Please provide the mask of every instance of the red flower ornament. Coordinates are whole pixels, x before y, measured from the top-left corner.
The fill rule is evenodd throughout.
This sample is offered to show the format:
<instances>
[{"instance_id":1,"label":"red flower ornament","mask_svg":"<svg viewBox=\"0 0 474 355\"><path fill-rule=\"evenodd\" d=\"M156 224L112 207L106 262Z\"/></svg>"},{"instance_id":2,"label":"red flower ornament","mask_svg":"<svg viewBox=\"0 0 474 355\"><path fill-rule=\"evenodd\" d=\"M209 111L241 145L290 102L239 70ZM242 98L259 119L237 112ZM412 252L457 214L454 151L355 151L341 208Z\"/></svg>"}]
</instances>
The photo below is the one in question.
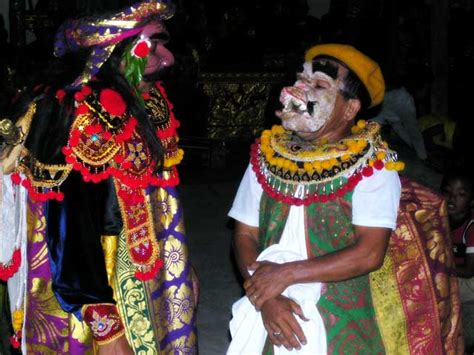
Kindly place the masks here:
<instances>
[{"instance_id":1,"label":"red flower ornament","mask_svg":"<svg viewBox=\"0 0 474 355\"><path fill-rule=\"evenodd\" d=\"M143 39L138 41L132 49L132 55L136 57L143 58L144 58L148 55L150 51L151 45L150 41L146 39Z\"/></svg>"},{"instance_id":2,"label":"red flower ornament","mask_svg":"<svg viewBox=\"0 0 474 355\"><path fill-rule=\"evenodd\" d=\"M125 102L119 93L111 89L107 88L102 90L101 90L99 99L101 104L106 111L110 114L114 116L122 116L126 110L126 106Z\"/></svg>"}]
</instances>

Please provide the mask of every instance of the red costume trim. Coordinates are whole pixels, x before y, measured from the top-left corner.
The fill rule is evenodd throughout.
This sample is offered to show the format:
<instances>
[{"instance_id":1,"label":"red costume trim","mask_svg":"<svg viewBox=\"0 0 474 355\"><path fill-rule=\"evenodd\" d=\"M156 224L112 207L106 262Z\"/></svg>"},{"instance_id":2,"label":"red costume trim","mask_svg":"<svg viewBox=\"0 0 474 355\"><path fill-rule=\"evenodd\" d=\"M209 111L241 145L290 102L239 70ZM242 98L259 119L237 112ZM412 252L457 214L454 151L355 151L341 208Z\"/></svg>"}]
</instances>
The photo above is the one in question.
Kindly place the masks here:
<instances>
[{"instance_id":1,"label":"red costume trim","mask_svg":"<svg viewBox=\"0 0 474 355\"><path fill-rule=\"evenodd\" d=\"M156 238L153 219L147 200L147 188L151 186L162 187L175 186L179 184L179 177L176 166L180 161L183 153L177 146L178 139L176 129L180 126L172 110L173 106L168 100L163 87L158 83L147 96L149 101L146 105L153 123L156 127L156 134L164 148L162 173L155 172L156 164L137 129L137 121L135 117L128 115L126 103L117 91L109 88L102 89L99 93L93 93L89 86L83 86L75 95L76 102L75 119L70 129L68 144L62 148L68 170L63 174L65 178L72 169L78 171L85 182L98 183L103 180L112 178L116 187L117 198L119 202L131 262L136 266L136 277L141 280L148 280L154 277L164 264L159 258L159 248ZM65 197L59 190L59 184L43 186L33 179L23 180L22 185L27 188L33 200L42 202L52 199L61 200Z\"/></svg>"},{"instance_id":2,"label":"red costume trim","mask_svg":"<svg viewBox=\"0 0 474 355\"><path fill-rule=\"evenodd\" d=\"M83 318L91 330L95 341L100 345L107 344L121 336L126 332L115 304L92 304L83 306L82 312Z\"/></svg>"},{"instance_id":3,"label":"red costume trim","mask_svg":"<svg viewBox=\"0 0 474 355\"><path fill-rule=\"evenodd\" d=\"M363 173L356 172L349 177L346 183L334 191L326 194L312 194L305 198L298 198L290 195L286 195L275 189L269 184L261 168L261 164L260 160L265 158L260 153L260 144L258 138L256 143L251 146L251 161L252 168L256 175L258 182L269 196L285 203L298 206L305 205L305 206L317 202L325 202L333 200L338 197L342 197L347 193L353 190L357 184L361 181L364 176L368 176ZM369 170L372 171L372 167L365 167Z\"/></svg>"},{"instance_id":4,"label":"red costume trim","mask_svg":"<svg viewBox=\"0 0 474 355\"><path fill-rule=\"evenodd\" d=\"M0 263L0 280L5 281L6 281L10 278L18 271L21 264L21 253L20 249L15 249L12 255L12 257L9 263L5 265L4 265Z\"/></svg>"}]
</instances>

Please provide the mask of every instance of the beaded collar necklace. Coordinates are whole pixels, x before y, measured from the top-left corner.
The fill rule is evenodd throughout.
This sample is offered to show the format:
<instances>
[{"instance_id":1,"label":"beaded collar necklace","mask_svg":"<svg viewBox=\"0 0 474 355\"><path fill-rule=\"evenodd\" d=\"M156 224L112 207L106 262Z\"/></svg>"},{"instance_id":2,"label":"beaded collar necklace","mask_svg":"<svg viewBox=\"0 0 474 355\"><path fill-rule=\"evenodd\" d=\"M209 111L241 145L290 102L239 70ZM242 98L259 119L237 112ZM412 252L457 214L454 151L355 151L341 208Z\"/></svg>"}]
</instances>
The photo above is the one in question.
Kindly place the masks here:
<instances>
[{"instance_id":1,"label":"beaded collar necklace","mask_svg":"<svg viewBox=\"0 0 474 355\"><path fill-rule=\"evenodd\" d=\"M353 129L352 136L330 144L322 142L308 142L301 139L290 131L285 131L282 126L275 126L270 130L263 131L261 136L252 147L251 156L251 164L264 191L274 198L293 205L306 205L316 202L325 202L343 196L350 191L365 177L372 175L375 169L402 170L404 166L403 162L398 162L396 153L390 150L379 134L380 126L374 122L359 121Z\"/></svg>"}]
</instances>

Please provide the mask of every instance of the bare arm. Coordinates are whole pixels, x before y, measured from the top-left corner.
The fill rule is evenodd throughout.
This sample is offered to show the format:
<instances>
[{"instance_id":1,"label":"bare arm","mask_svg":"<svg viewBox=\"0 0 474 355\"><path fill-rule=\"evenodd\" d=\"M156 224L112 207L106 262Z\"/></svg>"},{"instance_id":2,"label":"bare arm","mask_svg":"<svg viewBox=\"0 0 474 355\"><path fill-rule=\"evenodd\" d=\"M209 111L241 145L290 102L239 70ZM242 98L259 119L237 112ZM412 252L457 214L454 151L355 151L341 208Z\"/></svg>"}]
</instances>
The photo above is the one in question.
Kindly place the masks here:
<instances>
[{"instance_id":1,"label":"bare arm","mask_svg":"<svg viewBox=\"0 0 474 355\"><path fill-rule=\"evenodd\" d=\"M366 274L381 267L389 241L391 230L386 228L354 226L356 242L352 245L342 250L319 257L279 265L271 263L255 263L252 267L258 268L252 277L244 282L244 286L247 296L257 295L256 308L259 309L268 300L274 298L290 285L299 283L340 281L349 279Z\"/></svg>"},{"instance_id":2,"label":"bare arm","mask_svg":"<svg viewBox=\"0 0 474 355\"><path fill-rule=\"evenodd\" d=\"M287 281L291 284L305 282L312 282L316 281L325 282L346 280L369 273L378 269L382 266L389 240L391 230L386 228L354 226L354 230L356 243L342 250L306 261L298 262L287 264L284 273L288 277Z\"/></svg>"},{"instance_id":3,"label":"bare arm","mask_svg":"<svg viewBox=\"0 0 474 355\"><path fill-rule=\"evenodd\" d=\"M241 274L244 279L248 279L250 277L248 270L250 267L256 260L260 252L258 245L258 233L259 229L240 222L236 221L235 230L233 240L233 247L236 260Z\"/></svg>"}]
</instances>

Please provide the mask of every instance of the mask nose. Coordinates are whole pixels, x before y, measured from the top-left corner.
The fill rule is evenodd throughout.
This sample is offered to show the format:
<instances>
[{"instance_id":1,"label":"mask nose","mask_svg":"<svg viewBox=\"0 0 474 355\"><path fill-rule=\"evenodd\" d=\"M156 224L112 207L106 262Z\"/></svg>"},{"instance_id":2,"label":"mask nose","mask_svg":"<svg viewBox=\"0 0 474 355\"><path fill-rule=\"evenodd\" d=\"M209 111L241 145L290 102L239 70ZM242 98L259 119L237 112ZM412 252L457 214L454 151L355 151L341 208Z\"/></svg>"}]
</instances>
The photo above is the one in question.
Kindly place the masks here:
<instances>
[{"instance_id":1,"label":"mask nose","mask_svg":"<svg viewBox=\"0 0 474 355\"><path fill-rule=\"evenodd\" d=\"M287 108L291 102L294 106L306 106L306 102L307 100L305 91L298 87L294 86L289 86L291 87L284 87L281 92L280 97L280 101L283 106Z\"/></svg>"},{"instance_id":2,"label":"mask nose","mask_svg":"<svg viewBox=\"0 0 474 355\"><path fill-rule=\"evenodd\" d=\"M166 68L170 67L175 64L175 59L173 54L166 47L162 45L158 46L157 47L155 53L156 55L159 59L159 63L161 68Z\"/></svg>"}]
</instances>

